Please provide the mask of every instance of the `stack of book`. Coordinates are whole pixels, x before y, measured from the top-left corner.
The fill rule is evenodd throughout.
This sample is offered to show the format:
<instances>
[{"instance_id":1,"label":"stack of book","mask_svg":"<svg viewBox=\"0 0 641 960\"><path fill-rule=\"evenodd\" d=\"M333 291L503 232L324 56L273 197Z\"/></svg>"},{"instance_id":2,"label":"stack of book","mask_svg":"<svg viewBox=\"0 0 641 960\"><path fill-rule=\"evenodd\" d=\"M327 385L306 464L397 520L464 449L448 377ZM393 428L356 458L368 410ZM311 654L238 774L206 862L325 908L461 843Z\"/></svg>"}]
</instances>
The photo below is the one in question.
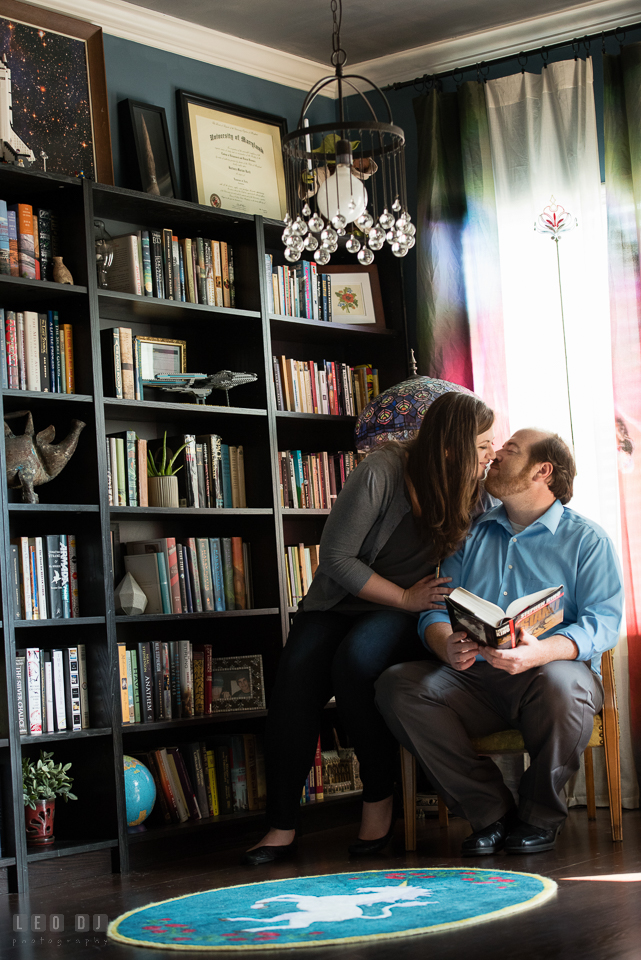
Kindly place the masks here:
<instances>
[{"instance_id":1,"label":"stack of book","mask_svg":"<svg viewBox=\"0 0 641 960\"><path fill-rule=\"evenodd\" d=\"M326 273L318 274L316 262L303 260L294 266L274 266L272 254L265 254L265 262L269 311L278 315L332 322L331 287L331 274Z\"/></svg>"},{"instance_id":2,"label":"stack of book","mask_svg":"<svg viewBox=\"0 0 641 960\"><path fill-rule=\"evenodd\" d=\"M176 614L251 609L253 605L250 545L238 537L186 538L182 544L170 537L152 540L130 541L126 543L127 552L124 558L125 572L130 572L148 599L145 614Z\"/></svg>"},{"instance_id":3,"label":"stack of book","mask_svg":"<svg viewBox=\"0 0 641 960\"><path fill-rule=\"evenodd\" d=\"M57 218L51 210L39 209L34 210L31 205L21 203L9 205L0 199L0 274L33 279L53 280L53 256L60 255Z\"/></svg>"},{"instance_id":4,"label":"stack of book","mask_svg":"<svg viewBox=\"0 0 641 960\"><path fill-rule=\"evenodd\" d=\"M378 371L366 364L351 367L347 364L333 361L302 361L273 356L273 377L277 409L283 411L323 414L357 416L379 391Z\"/></svg>"},{"instance_id":5,"label":"stack of book","mask_svg":"<svg viewBox=\"0 0 641 960\"><path fill-rule=\"evenodd\" d=\"M11 579L14 602L14 619L33 620L51 620L75 618L80 617L79 602L78 577L75 534L35 537L18 537L11 540Z\"/></svg>"},{"instance_id":6,"label":"stack of book","mask_svg":"<svg viewBox=\"0 0 641 960\"><path fill-rule=\"evenodd\" d=\"M257 811L264 808L266 803L265 769L262 739L254 734L217 735L206 742L200 741L183 744L179 747L165 747L134 755L149 768L156 785L156 803L151 823L169 824L246 811Z\"/></svg>"},{"instance_id":7,"label":"stack of book","mask_svg":"<svg viewBox=\"0 0 641 960\"><path fill-rule=\"evenodd\" d=\"M318 566L320 545L316 544L308 547L302 543L287 547L285 553L287 576L288 602L290 606L297 606L307 593Z\"/></svg>"},{"instance_id":8,"label":"stack of book","mask_svg":"<svg viewBox=\"0 0 641 960\"><path fill-rule=\"evenodd\" d=\"M142 230L115 238L113 242L113 261L107 273L107 288L115 291L183 302L222 307L235 307L235 288L233 252L226 242L199 238L179 239L170 228L161 230Z\"/></svg>"},{"instance_id":9,"label":"stack of book","mask_svg":"<svg viewBox=\"0 0 641 960\"><path fill-rule=\"evenodd\" d=\"M171 459L174 451L187 444L174 465L178 480L180 506L206 509L219 508L243 508L247 506L246 500L243 445L233 446L223 443L219 435L184 435L167 439L167 460ZM149 441L139 438L134 431L125 431L107 436L106 447L107 475L109 504L113 506L148 506L147 459L150 443L155 456L162 455L163 440Z\"/></svg>"},{"instance_id":10,"label":"stack of book","mask_svg":"<svg viewBox=\"0 0 641 960\"><path fill-rule=\"evenodd\" d=\"M338 452L333 454L325 452L304 454L299 450L279 451L280 485L281 507L289 508L331 509L348 476L356 467L363 456L352 452Z\"/></svg>"},{"instance_id":11,"label":"stack of book","mask_svg":"<svg viewBox=\"0 0 641 960\"><path fill-rule=\"evenodd\" d=\"M55 393L74 394L75 388L73 337L73 328L71 324L60 324L57 311L42 312L5 310L0 307L0 320L4 334L0 339L2 384L4 388Z\"/></svg>"},{"instance_id":12,"label":"stack of book","mask_svg":"<svg viewBox=\"0 0 641 960\"><path fill-rule=\"evenodd\" d=\"M47 650L36 648L16 651L17 706L20 734L31 735L68 730L75 731L90 727L86 657L85 645L80 644L70 648Z\"/></svg>"}]
</instances>

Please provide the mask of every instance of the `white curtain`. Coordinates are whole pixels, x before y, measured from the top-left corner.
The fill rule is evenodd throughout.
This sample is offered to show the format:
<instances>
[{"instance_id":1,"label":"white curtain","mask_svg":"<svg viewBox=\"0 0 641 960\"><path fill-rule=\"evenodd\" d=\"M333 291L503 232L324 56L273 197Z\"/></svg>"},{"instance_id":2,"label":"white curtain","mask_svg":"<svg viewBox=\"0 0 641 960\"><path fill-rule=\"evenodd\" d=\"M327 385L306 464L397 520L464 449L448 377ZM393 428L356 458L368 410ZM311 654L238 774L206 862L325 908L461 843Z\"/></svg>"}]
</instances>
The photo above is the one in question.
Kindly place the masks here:
<instances>
[{"instance_id":1,"label":"white curtain","mask_svg":"<svg viewBox=\"0 0 641 960\"><path fill-rule=\"evenodd\" d=\"M601 525L618 544L618 491L613 397L612 390L606 232L598 156L591 59L552 63L538 75L524 73L487 82L486 92L497 210L510 430L531 426L557 431L574 447L578 472L572 507ZM621 716L623 793L625 806L638 806L638 790L631 753L627 701L628 679L625 643L622 639L616 655ZM534 230L534 223L553 198L576 218L577 227L564 235L558 244ZM598 801L607 804L607 792L602 776L597 782ZM559 284L559 262L567 351L567 376ZM579 781L573 785L577 802L584 802L584 785ZM597 774L601 765L595 754Z\"/></svg>"}]
</instances>

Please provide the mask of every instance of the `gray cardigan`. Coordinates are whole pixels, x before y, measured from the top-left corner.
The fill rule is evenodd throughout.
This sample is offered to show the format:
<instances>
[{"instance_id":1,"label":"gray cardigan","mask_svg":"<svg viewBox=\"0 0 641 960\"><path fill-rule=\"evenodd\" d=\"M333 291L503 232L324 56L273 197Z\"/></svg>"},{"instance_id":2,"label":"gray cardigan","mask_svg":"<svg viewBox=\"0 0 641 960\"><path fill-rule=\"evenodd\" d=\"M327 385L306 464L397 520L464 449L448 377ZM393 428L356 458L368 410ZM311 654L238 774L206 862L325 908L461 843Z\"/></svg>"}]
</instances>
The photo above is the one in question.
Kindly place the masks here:
<instances>
[{"instance_id":1,"label":"gray cardigan","mask_svg":"<svg viewBox=\"0 0 641 960\"><path fill-rule=\"evenodd\" d=\"M384 447L368 455L349 476L327 519L321 539L319 565L303 605L306 612L328 610L349 594L358 595L372 574L371 566L380 551L411 506L405 494L404 456L398 448ZM484 512L498 503L483 488L479 512Z\"/></svg>"}]
</instances>

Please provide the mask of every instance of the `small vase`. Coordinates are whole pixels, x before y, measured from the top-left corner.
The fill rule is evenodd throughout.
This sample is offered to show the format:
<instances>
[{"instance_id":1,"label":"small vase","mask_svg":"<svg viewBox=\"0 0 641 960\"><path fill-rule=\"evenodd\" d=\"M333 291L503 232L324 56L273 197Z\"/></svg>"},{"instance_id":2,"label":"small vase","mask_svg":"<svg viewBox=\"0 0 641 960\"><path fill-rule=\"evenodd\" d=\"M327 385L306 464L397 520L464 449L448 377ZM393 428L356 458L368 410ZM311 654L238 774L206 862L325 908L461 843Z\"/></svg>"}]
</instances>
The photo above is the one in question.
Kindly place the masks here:
<instances>
[{"instance_id":1,"label":"small vase","mask_svg":"<svg viewBox=\"0 0 641 960\"><path fill-rule=\"evenodd\" d=\"M55 808L55 800L36 800L35 807L25 807L25 819L27 839L27 844L40 846L54 843L53 827Z\"/></svg>"},{"instance_id":2,"label":"small vase","mask_svg":"<svg viewBox=\"0 0 641 960\"><path fill-rule=\"evenodd\" d=\"M176 476L161 476L159 477L148 477L148 501L150 506L179 508L178 479Z\"/></svg>"},{"instance_id":3,"label":"small vase","mask_svg":"<svg viewBox=\"0 0 641 960\"><path fill-rule=\"evenodd\" d=\"M61 256L54 256L53 259L54 264L53 269L53 276L54 282L73 285L73 278L68 268L63 263Z\"/></svg>"}]
</instances>

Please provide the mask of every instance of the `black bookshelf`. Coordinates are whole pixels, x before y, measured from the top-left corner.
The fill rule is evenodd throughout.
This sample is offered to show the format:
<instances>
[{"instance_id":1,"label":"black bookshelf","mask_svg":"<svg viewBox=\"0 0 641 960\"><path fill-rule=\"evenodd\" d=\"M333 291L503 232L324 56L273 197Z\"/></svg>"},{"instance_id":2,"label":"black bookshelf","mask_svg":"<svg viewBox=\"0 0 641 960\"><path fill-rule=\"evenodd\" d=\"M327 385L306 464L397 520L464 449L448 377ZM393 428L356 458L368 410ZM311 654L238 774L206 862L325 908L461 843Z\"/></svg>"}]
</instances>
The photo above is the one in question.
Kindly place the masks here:
<instances>
[{"instance_id":1,"label":"black bookshelf","mask_svg":"<svg viewBox=\"0 0 641 960\"><path fill-rule=\"evenodd\" d=\"M68 620L25 621L14 619L9 577L1 578L3 660L0 720L0 783L3 823L1 870L6 873L9 891L27 892L30 863L111 848L114 869L128 870L130 844L157 842L214 825L222 831L229 822L254 824L263 812L232 814L129 835L125 820L123 753L209 736L217 732L261 731L267 711L245 711L146 724L121 723L117 643L132 645L142 639L177 639L186 634L194 643L210 642L215 629L217 657L261 653L268 699L293 611L288 605L285 554L287 545L318 542L328 510L293 510L281 506L278 450L295 449L310 451L352 449L355 418L278 412L272 385L272 355L378 365L381 389L407 376L405 321L401 264L390 255L377 255L387 328L382 330L270 315L266 289L265 252L284 264L279 223L66 177L4 167L0 169L0 198L56 209L61 223L61 246L74 286L0 276L0 306L9 309L58 309L62 322L73 323L77 395L0 389L2 412L31 409L37 431L53 423L59 440L74 417L87 423L72 461L57 479L39 488L40 504L22 504L19 492L2 488L0 521L4 570L8 570L11 537L74 532L78 542L81 618ZM116 522L125 538L236 535L251 543L255 609L214 613L125 616L115 614L110 531ZM150 441L180 432L219 433L225 442L244 445L248 507L241 509L174 509L110 506L108 500L105 435L131 428ZM236 309L171 302L99 289L96 282L93 222L102 218L112 235L138 229L172 227L179 236L203 236L226 240L234 250ZM145 388L144 400L124 400L105 395L102 378L101 329L127 325L136 333L187 340L188 366L211 374L222 368L257 373L257 382L231 390L232 406L225 406L225 394L216 390L203 405L180 401L180 396ZM48 649L85 642L88 664L91 729L34 735L19 734L16 700L15 650L30 645ZM36 757L41 748L54 751L54 759L71 763L79 801L56 805L56 843L49 849L26 848L21 783L21 756ZM5 450L1 445L0 473L6 473Z\"/></svg>"}]
</instances>

